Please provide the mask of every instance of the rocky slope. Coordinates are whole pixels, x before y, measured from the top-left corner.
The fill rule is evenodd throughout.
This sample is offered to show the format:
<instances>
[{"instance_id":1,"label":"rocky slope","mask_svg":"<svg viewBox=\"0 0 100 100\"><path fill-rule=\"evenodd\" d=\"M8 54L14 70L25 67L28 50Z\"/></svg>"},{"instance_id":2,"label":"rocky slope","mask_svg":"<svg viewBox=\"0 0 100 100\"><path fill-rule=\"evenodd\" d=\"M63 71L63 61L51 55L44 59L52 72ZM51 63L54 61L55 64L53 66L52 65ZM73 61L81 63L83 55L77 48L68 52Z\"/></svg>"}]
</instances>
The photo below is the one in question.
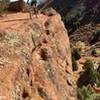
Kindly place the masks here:
<instances>
[{"instance_id":1,"label":"rocky slope","mask_svg":"<svg viewBox=\"0 0 100 100\"><path fill-rule=\"evenodd\" d=\"M27 18L28 14L16 13L18 14L9 14L6 19L5 17L0 20L0 99L5 100L75 100L75 90L73 85L71 59L71 53L69 39L67 34L67 30L66 30L62 21L60 15L56 14L51 16L43 15L42 14L38 15L38 18L35 18L35 15L33 20L31 20Z\"/></svg>"},{"instance_id":2,"label":"rocky slope","mask_svg":"<svg viewBox=\"0 0 100 100\"><path fill-rule=\"evenodd\" d=\"M51 5L55 10L56 8L57 13L58 11L62 17L63 21L64 21L65 25L71 35L79 26L82 26L86 24L93 23L98 24L96 23L100 23L100 1L98 0L90 0L92 1L88 0L64 0L62 3L62 0L54 0L51 4Z\"/></svg>"}]
</instances>

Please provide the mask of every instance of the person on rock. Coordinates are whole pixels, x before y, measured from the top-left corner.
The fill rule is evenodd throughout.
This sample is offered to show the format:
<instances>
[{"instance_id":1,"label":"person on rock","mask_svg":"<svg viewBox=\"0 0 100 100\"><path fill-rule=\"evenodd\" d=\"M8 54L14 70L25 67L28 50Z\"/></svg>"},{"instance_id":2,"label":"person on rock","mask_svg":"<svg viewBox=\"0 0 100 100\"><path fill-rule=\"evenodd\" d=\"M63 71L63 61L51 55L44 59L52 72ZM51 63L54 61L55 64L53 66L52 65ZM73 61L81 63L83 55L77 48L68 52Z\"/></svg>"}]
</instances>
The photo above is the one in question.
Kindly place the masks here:
<instances>
[{"instance_id":1,"label":"person on rock","mask_svg":"<svg viewBox=\"0 0 100 100\"><path fill-rule=\"evenodd\" d=\"M32 20L32 15L35 14L37 18L38 9L37 8L37 0L31 0L30 5L31 6L30 13L30 17Z\"/></svg>"},{"instance_id":2,"label":"person on rock","mask_svg":"<svg viewBox=\"0 0 100 100\"><path fill-rule=\"evenodd\" d=\"M31 2L31 6L34 6L32 5L36 6L37 2L37 0L32 0Z\"/></svg>"}]
</instances>

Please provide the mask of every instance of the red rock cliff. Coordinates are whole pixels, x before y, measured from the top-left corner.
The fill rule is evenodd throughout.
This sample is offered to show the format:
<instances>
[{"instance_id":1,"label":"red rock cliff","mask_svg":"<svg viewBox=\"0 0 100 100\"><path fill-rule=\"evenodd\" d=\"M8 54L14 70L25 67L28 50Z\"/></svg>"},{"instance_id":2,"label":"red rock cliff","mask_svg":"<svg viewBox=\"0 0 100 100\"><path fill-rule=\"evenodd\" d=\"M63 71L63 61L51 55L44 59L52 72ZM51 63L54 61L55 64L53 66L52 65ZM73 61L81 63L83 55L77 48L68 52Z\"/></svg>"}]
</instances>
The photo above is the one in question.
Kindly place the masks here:
<instances>
[{"instance_id":1,"label":"red rock cliff","mask_svg":"<svg viewBox=\"0 0 100 100\"><path fill-rule=\"evenodd\" d=\"M62 21L61 20L60 16L58 14L50 16L44 15L43 16L42 14L37 17L39 18L34 18L34 20L25 20L17 19L14 23L14 20L10 20L10 15L8 15L9 19L3 19L0 23L3 25L0 25L0 77L0 99L5 100L75 100L74 94L75 90L73 89L73 85L71 77L72 77L71 57L71 53L69 40L67 32ZM15 16L19 16L17 13L16 15L12 15Z\"/></svg>"}]
</instances>

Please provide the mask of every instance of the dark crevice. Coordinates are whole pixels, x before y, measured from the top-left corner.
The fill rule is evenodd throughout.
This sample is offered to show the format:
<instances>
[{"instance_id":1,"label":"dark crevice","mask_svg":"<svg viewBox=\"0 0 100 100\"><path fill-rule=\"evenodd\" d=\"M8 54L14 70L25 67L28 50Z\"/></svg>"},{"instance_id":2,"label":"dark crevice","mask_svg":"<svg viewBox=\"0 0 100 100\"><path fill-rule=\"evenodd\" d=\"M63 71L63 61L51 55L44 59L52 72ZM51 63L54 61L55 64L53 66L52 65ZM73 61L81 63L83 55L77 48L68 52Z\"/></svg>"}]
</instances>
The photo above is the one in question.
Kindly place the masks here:
<instances>
[{"instance_id":1,"label":"dark crevice","mask_svg":"<svg viewBox=\"0 0 100 100\"><path fill-rule=\"evenodd\" d=\"M28 97L29 97L29 95L27 91L26 92L24 88L22 96L24 99Z\"/></svg>"},{"instance_id":2,"label":"dark crevice","mask_svg":"<svg viewBox=\"0 0 100 100\"><path fill-rule=\"evenodd\" d=\"M49 21L48 21L44 23L44 26L47 28L49 25Z\"/></svg>"},{"instance_id":3,"label":"dark crevice","mask_svg":"<svg viewBox=\"0 0 100 100\"><path fill-rule=\"evenodd\" d=\"M41 49L41 53L40 53L42 60L46 61L49 60L47 59L51 57L50 56L48 50L49 49L43 48L45 49Z\"/></svg>"},{"instance_id":4,"label":"dark crevice","mask_svg":"<svg viewBox=\"0 0 100 100\"><path fill-rule=\"evenodd\" d=\"M50 31L48 30L46 30L46 34L49 35L50 33Z\"/></svg>"},{"instance_id":5,"label":"dark crevice","mask_svg":"<svg viewBox=\"0 0 100 100\"><path fill-rule=\"evenodd\" d=\"M29 76L30 72L28 68L26 71L28 76Z\"/></svg>"},{"instance_id":6,"label":"dark crevice","mask_svg":"<svg viewBox=\"0 0 100 100\"><path fill-rule=\"evenodd\" d=\"M45 44L47 44L48 43L46 39L44 39L43 42Z\"/></svg>"},{"instance_id":7,"label":"dark crevice","mask_svg":"<svg viewBox=\"0 0 100 100\"><path fill-rule=\"evenodd\" d=\"M40 96L46 100L49 100L48 97L43 88L39 87L38 88L38 92Z\"/></svg>"},{"instance_id":8,"label":"dark crevice","mask_svg":"<svg viewBox=\"0 0 100 100\"><path fill-rule=\"evenodd\" d=\"M33 83L31 79L30 84L30 86L33 86Z\"/></svg>"}]
</instances>

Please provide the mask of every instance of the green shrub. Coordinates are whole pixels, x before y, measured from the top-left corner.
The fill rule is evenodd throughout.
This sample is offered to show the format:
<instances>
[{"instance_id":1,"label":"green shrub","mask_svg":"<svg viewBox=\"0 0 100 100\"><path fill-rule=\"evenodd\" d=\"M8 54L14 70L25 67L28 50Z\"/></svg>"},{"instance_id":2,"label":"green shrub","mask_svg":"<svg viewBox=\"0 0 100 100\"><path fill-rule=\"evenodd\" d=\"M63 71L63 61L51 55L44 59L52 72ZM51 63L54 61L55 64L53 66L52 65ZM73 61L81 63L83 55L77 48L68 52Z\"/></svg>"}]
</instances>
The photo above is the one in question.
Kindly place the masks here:
<instances>
[{"instance_id":1,"label":"green shrub","mask_svg":"<svg viewBox=\"0 0 100 100\"><path fill-rule=\"evenodd\" d=\"M87 60L84 65L84 71L80 76L78 80L78 86L81 87L84 85L87 86L89 84L93 85L92 86L99 81L98 79L98 75L96 70L94 69L94 65L92 61L91 60Z\"/></svg>"},{"instance_id":2,"label":"green shrub","mask_svg":"<svg viewBox=\"0 0 100 100\"><path fill-rule=\"evenodd\" d=\"M73 33L78 27L79 29L80 23L81 25L80 20L80 14L79 13L75 16L62 16L62 19L66 27L69 31L69 33Z\"/></svg>"},{"instance_id":3,"label":"green shrub","mask_svg":"<svg viewBox=\"0 0 100 100\"><path fill-rule=\"evenodd\" d=\"M92 44L93 44L100 41L100 31L97 31L94 35L92 40L91 43Z\"/></svg>"},{"instance_id":4,"label":"green shrub","mask_svg":"<svg viewBox=\"0 0 100 100\"><path fill-rule=\"evenodd\" d=\"M92 61L93 60L88 60L84 63L84 67L85 71L90 70L94 70L94 65Z\"/></svg>"},{"instance_id":5,"label":"green shrub","mask_svg":"<svg viewBox=\"0 0 100 100\"><path fill-rule=\"evenodd\" d=\"M79 60L81 58L80 51L79 49L75 48L74 48L72 52L72 57L76 58L75 59L75 60Z\"/></svg>"},{"instance_id":6,"label":"green shrub","mask_svg":"<svg viewBox=\"0 0 100 100\"><path fill-rule=\"evenodd\" d=\"M73 71L77 71L78 70L78 66L76 61L74 57L72 57L72 67Z\"/></svg>"},{"instance_id":7,"label":"green shrub","mask_svg":"<svg viewBox=\"0 0 100 100\"><path fill-rule=\"evenodd\" d=\"M9 0L3 0L1 1L0 2L0 13L2 14L7 10L9 2Z\"/></svg>"},{"instance_id":8,"label":"green shrub","mask_svg":"<svg viewBox=\"0 0 100 100\"><path fill-rule=\"evenodd\" d=\"M78 89L77 94L78 100L100 100L100 94L96 94L92 87L91 86L91 85L86 86L88 87L84 86L83 87Z\"/></svg>"},{"instance_id":9,"label":"green shrub","mask_svg":"<svg viewBox=\"0 0 100 100\"><path fill-rule=\"evenodd\" d=\"M95 56L97 54L96 49L93 49L91 53L91 55Z\"/></svg>"}]
</instances>

